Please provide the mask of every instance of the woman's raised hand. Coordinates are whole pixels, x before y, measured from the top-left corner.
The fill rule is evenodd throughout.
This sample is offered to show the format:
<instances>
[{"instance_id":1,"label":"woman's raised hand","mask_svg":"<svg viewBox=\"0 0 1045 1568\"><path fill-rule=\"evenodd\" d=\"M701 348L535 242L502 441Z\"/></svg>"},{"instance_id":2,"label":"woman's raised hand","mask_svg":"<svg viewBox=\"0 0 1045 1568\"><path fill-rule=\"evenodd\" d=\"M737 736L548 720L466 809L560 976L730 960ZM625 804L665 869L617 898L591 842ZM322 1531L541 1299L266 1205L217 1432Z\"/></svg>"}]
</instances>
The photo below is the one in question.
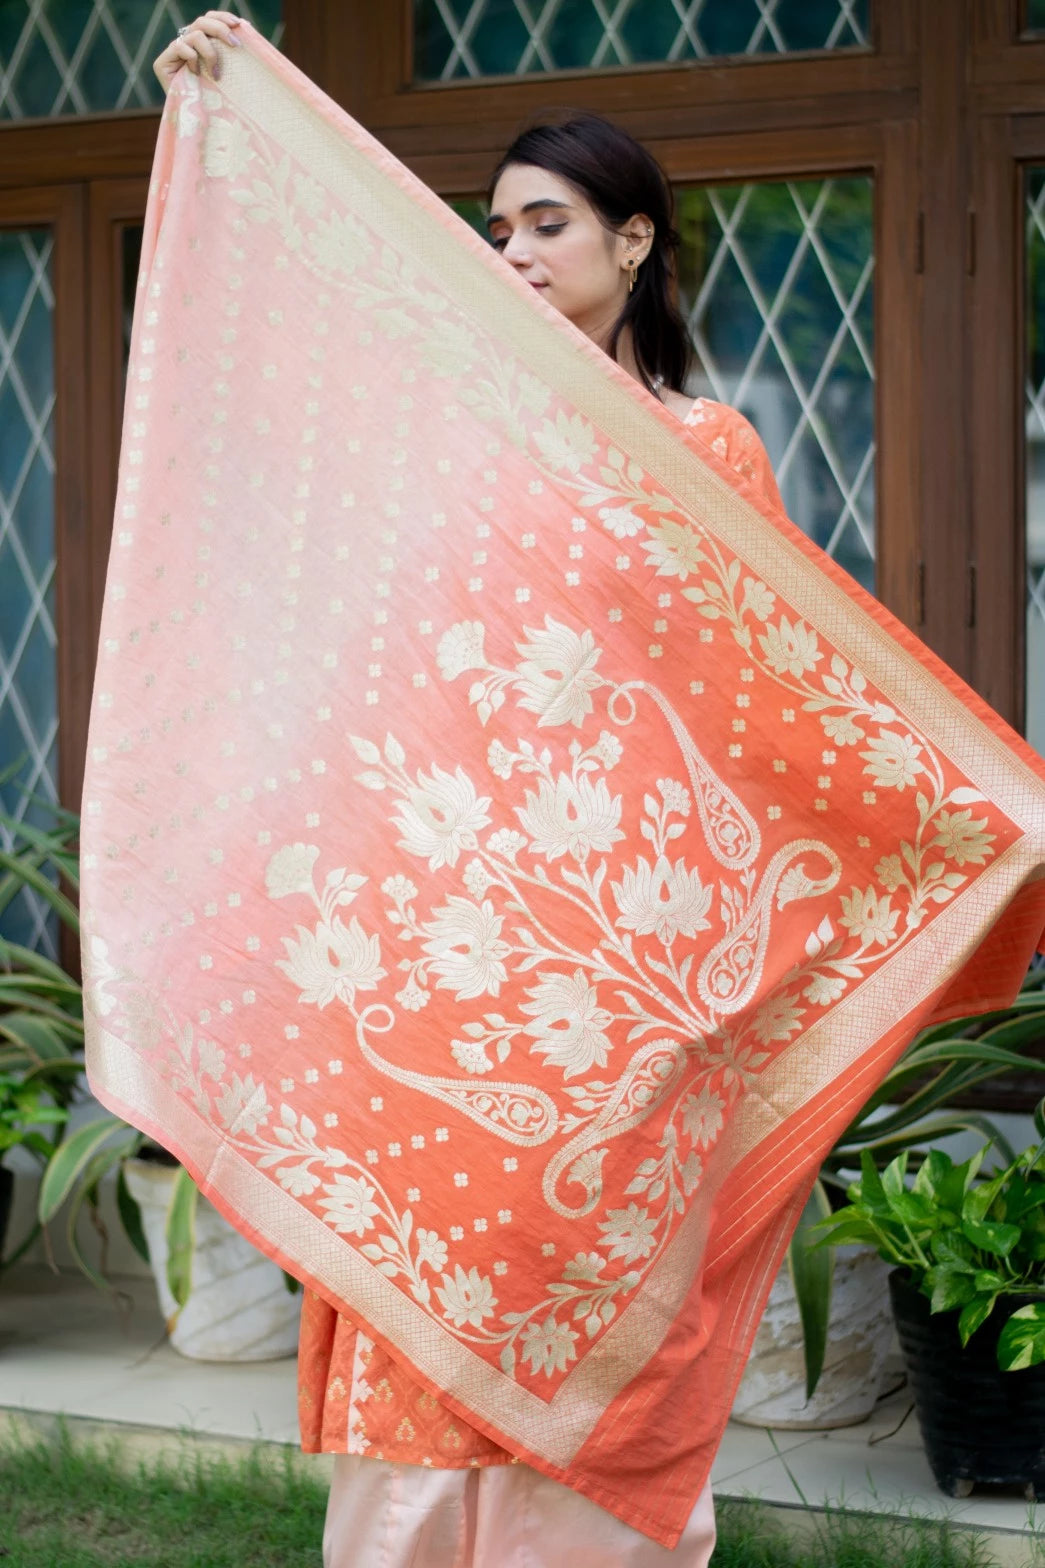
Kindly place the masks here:
<instances>
[{"instance_id":1,"label":"woman's raised hand","mask_svg":"<svg viewBox=\"0 0 1045 1568\"><path fill-rule=\"evenodd\" d=\"M169 90L176 72L186 65L196 75L204 68L214 80L219 79L221 71L220 43L239 47L239 41L234 31L240 20L237 16L223 10L210 10L181 30L178 35L154 61L153 69L165 93Z\"/></svg>"}]
</instances>

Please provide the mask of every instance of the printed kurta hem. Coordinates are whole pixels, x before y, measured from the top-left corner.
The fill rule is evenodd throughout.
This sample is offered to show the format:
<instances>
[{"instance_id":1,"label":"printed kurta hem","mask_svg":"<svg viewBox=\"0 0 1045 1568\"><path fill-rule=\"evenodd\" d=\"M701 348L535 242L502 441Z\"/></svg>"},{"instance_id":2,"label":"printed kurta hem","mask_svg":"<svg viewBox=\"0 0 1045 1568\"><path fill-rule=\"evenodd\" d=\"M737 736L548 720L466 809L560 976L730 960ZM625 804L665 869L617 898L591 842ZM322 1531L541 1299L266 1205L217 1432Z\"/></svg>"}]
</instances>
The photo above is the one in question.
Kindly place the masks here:
<instances>
[{"instance_id":1,"label":"printed kurta hem","mask_svg":"<svg viewBox=\"0 0 1045 1568\"><path fill-rule=\"evenodd\" d=\"M244 23L218 85L181 71L164 110L148 210L130 367L120 483L89 740L81 842L85 1004L90 1084L99 1098L174 1152L224 1214L363 1336L352 1344L357 1396L373 1356L403 1372L403 1398L431 1400L433 1463L455 1464L451 1425L472 1463L520 1458L670 1547L702 1491L766 1292L822 1156L918 1027L968 1006L1007 1004L1045 927L1045 766L979 699L787 521L750 427L709 403L683 425L522 283L461 221ZM326 1442L315 1384L303 1404L306 1441Z\"/></svg>"}]
</instances>

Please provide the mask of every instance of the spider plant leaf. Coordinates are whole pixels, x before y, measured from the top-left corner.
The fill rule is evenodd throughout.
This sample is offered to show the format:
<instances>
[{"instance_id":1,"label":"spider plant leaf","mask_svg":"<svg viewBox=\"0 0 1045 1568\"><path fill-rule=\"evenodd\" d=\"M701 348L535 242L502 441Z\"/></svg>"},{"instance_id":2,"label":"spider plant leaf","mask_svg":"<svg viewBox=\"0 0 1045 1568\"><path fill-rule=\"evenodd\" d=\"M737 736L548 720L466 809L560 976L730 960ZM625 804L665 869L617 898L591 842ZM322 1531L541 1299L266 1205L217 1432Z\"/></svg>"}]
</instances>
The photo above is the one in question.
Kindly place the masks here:
<instances>
[{"instance_id":1,"label":"spider plant leaf","mask_svg":"<svg viewBox=\"0 0 1045 1568\"><path fill-rule=\"evenodd\" d=\"M116 1192L117 1207L126 1236L137 1254L147 1263L151 1262L149 1250L142 1222L140 1205L131 1193L126 1181L124 1164L121 1162L117 1177Z\"/></svg>"},{"instance_id":2,"label":"spider plant leaf","mask_svg":"<svg viewBox=\"0 0 1045 1568\"><path fill-rule=\"evenodd\" d=\"M18 857L0 849L0 867L6 868L11 878L31 888L43 897L63 922L78 934L80 929L78 911L72 903L51 881L24 858ZM9 879L5 878L3 886L5 891ZM0 906L5 901L0 897Z\"/></svg>"},{"instance_id":3,"label":"spider plant leaf","mask_svg":"<svg viewBox=\"0 0 1045 1568\"><path fill-rule=\"evenodd\" d=\"M813 1226L829 1216L831 1211L827 1192L818 1180L814 1185L790 1243L788 1254L788 1263L802 1325L806 1374L806 1399L812 1398L822 1372L826 1351L834 1271L834 1252L832 1248L816 1248L811 1233Z\"/></svg>"},{"instance_id":4,"label":"spider plant leaf","mask_svg":"<svg viewBox=\"0 0 1045 1568\"><path fill-rule=\"evenodd\" d=\"M66 1042L62 1035L50 1022L27 1012L0 1013L0 1037L21 1048L35 1064L42 1064L49 1060L66 1058L69 1054Z\"/></svg>"},{"instance_id":5,"label":"spider plant leaf","mask_svg":"<svg viewBox=\"0 0 1045 1568\"><path fill-rule=\"evenodd\" d=\"M179 1308L184 1306L192 1289L192 1258L195 1241L196 1216L198 1201L198 1190L189 1173L183 1168L179 1168L174 1184L167 1215L166 1234L168 1247L167 1280L172 1294Z\"/></svg>"},{"instance_id":6,"label":"spider plant leaf","mask_svg":"<svg viewBox=\"0 0 1045 1568\"><path fill-rule=\"evenodd\" d=\"M42 1223L48 1223L62 1206L79 1183L87 1166L105 1142L122 1131L132 1135L125 1143L132 1144L141 1137L133 1133L119 1117L107 1115L79 1128L62 1143L49 1162L40 1187L37 1212ZM120 1157L119 1146L114 1144L112 1153L113 1161ZM131 1152L128 1146L123 1152Z\"/></svg>"}]
</instances>

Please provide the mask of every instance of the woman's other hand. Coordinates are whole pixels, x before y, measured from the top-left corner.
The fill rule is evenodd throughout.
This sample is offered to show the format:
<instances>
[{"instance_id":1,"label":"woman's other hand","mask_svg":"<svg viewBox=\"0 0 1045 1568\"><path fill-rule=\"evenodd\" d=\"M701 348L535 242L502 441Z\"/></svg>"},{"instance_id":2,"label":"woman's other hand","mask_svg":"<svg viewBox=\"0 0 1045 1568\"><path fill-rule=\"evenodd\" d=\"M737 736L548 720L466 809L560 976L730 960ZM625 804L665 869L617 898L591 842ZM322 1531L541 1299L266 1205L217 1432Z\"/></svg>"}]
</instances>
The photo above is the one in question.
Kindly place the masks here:
<instances>
[{"instance_id":1,"label":"woman's other hand","mask_svg":"<svg viewBox=\"0 0 1045 1568\"><path fill-rule=\"evenodd\" d=\"M219 80L221 69L220 42L239 47L239 42L234 30L238 27L240 19L231 13L219 10L210 10L181 30L179 34L154 61L153 69L166 95L178 70L187 65L195 75L203 69L215 80Z\"/></svg>"}]
</instances>

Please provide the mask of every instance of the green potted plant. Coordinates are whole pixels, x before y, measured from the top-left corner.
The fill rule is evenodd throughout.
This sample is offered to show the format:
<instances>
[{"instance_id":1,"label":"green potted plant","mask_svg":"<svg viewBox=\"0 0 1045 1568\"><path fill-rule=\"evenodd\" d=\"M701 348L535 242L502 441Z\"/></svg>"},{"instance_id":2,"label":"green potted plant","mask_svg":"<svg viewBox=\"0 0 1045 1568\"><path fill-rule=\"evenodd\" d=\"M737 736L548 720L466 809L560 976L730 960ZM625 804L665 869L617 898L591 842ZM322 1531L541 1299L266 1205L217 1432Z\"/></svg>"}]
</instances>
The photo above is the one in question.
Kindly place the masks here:
<instances>
[{"instance_id":1,"label":"green potted plant","mask_svg":"<svg viewBox=\"0 0 1045 1568\"><path fill-rule=\"evenodd\" d=\"M99 1206L102 1180L115 1177L116 1208L125 1232L137 1252L150 1266L172 1347L193 1360L269 1360L294 1353L297 1341L297 1283L250 1244L202 1196L189 1174L168 1154L115 1115L107 1113L83 1125L67 1137L51 1158L41 1182L38 1213L42 1224L50 1223L65 1206L70 1245L81 1267L95 1283L106 1288L105 1259L95 1268L76 1243L77 1220L85 1204L105 1242Z\"/></svg>"},{"instance_id":2,"label":"green potted plant","mask_svg":"<svg viewBox=\"0 0 1045 1568\"><path fill-rule=\"evenodd\" d=\"M296 1342L296 1305L288 1296L282 1272L241 1237L200 1196L190 1177L170 1156L116 1116L106 1114L68 1131L68 1114L83 1098L83 1009L81 984L57 963L26 947L0 938L0 1158L7 1140L25 1145L43 1164L35 1226L6 1260L5 1267L22 1257L40 1230L64 1209L66 1244L78 1267L98 1286L108 1289L108 1237L102 1202L103 1181L113 1179L118 1220L131 1246L152 1269L173 1344L187 1354L213 1359L251 1359L291 1353ZM26 888L45 901L78 940L78 909L59 884L78 892L78 818L60 808L52 808L53 824L46 829L0 814L11 848L0 851L0 916ZM81 1243L81 1219L86 1214L98 1239L97 1259ZM11 1175L0 1162L0 1205ZM18 764L0 774L0 785L12 778ZM39 1129L50 1127L50 1141Z\"/></svg>"},{"instance_id":3,"label":"green potted plant","mask_svg":"<svg viewBox=\"0 0 1045 1568\"><path fill-rule=\"evenodd\" d=\"M61 1141L83 1062L82 1004L79 984L56 963L40 953L0 937L0 1257L4 1256L4 1240L15 1174L4 1156L20 1148L43 1166ZM76 909L57 885L63 877L75 884L75 843L78 827L75 817L58 809L48 830L0 814L11 847L0 850L0 919L24 890L28 889L65 921L76 924ZM22 1257L40 1231L35 1225L3 1261L6 1268ZM0 773L0 786L12 779L20 763Z\"/></svg>"},{"instance_id":4,"label":"green potted plant","mask_svg":"<svg viewBox=\"0 0 1045 1568\"><path fill-rule=\"evenodd\" d=\"M912 1180L907 1152L899 1154L880 1173L869 1150L863 1153L860 1179L848 1188L849 1204L816 1226L820 1247L855 1241L872 1246L894 1268L889 1277L893 1308L927 1454L940 1489L952 1496L966 1496L976 1482L1022 1486L1030 1499L1045 1500L1045 1140L1045 1100L1034 1114L1039 1141L1014 1156L999 1172L983 1173L984 1149L959 1165L937 1148L924 1155Z\"/></svg>"},{"instance_id":5,"label":"green potted plant","mask_svg":"<svg viewBox=\"0 0 1045 1568\"><path fill-rule=\"evenodd\" d=\"M3 1258L13 1193L14 1173L4 1159L13 1149L23 1149L42 1163L46 1163L55 1146L57 1131L67 1119L67 1111L55 1102L47 1089L29 1079L0 1071L0 1258ZM44 1128L51 1129L52 1137L48 1137Z\"/></svg>"},{"instance_id":6,"label":"green potted plant","mask_svg":"<svg viewBox=\"0 0 1045 1568\"><path fill-rule=\"evenodd\" d=\"M738 1419L756 1424L801 1428L843 1425L868 1418L882 1392L893 1327L886 1268L870 1246L853 1243L828 1248L816 1247L814 1227L844 1202L847 1185L867 1151L879 1171L906 1149L914 1170L928 1145L954 1133L970 1131L1011 1159L1012 1152L994 1121L983 1113L955 1108L952 1102L980 1083L1014 1069L1045 1070L1045 1064L1026 1053L1028 1048L1045 1037L1045 970L1031 971L1011 1008L962 1018L921 1031L829 1152L790 1246L787 1267L778 1277L733 1411Z\"/></svg>"}]
</instances>

